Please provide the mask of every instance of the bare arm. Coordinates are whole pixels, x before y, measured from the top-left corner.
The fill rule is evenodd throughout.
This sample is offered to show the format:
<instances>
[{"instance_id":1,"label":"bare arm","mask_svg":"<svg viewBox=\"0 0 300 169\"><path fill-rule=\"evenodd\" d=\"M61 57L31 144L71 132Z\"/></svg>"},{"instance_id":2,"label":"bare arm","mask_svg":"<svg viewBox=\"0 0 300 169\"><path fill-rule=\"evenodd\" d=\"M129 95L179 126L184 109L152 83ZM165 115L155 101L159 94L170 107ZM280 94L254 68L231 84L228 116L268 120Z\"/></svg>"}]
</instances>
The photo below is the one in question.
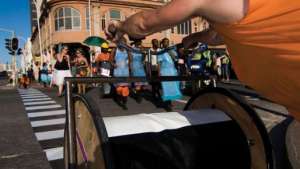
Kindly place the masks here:
<instances>
[{"instance_id":1,"label":"bare arm","mask_svg":"<svg viewBox=\"0 0 300 169\"><path fill-rule=\"evenodd\" d=\"M201 32L197 32L190 35L184 38L182 42L185 48L189 48L190 46L196 42L201 42L210 45L220 45L224 44L223 39L222 37L218 35L218 33L213 30L211 28L206 30L205 30Z\"/></svg>"},{"instance_id":2,"label":"bare arm","mask_svg":"<svg viewBox=\"0 0 300 169\"><path fill-rule=\"evenodd\" d=\"M132 16L123 22L116 22L111 24L115 27L114 31L109 30L108 37L117 42L125 33L134 38L142 38L153 33L161 31L174 26L184 21L196 16L202 16L206 18L212 22L216 22L229 23L235 22L243 18L247 12L248 6L248 0L173 0L168 4L158 9L154 10L143 11L136 14Z\"/></svg>"}]
</instances>

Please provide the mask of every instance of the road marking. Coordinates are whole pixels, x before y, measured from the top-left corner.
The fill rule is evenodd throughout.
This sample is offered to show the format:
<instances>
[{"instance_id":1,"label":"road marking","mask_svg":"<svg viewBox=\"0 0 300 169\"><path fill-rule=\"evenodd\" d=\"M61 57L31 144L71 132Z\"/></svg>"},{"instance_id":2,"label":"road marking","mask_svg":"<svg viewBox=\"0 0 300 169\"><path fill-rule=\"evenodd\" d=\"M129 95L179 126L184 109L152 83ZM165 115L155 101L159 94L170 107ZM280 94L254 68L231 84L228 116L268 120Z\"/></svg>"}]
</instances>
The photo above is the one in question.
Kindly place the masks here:
<instances>
[{"instance_id":1,"label":"road marking","mask_svg":"<svg viewBox=\"0 0 300 169\"><path fill-rule=\"evenodd\" d=\"M24 98L29 97L38 97L45 96L49 97L47 95L43 94L28 94L24 95L19 95L23 98L26 97Z\"/></svg>"},{"instance_id":2,"label":"road marking","mask_svg":"<svg viewBox=\"0 0 300 169\"><path fill-rule=\"evenodd\" d=\"M63 138L64 136L64 131L63 129L61 130L48 131L44 132L36 132L35 135L36 136L38 141L42 141L56 139Z\"/></svg>"},{"instance_id":3,"label":"road marking","mask_svg":"<svg viewBox=\"0 0 300 169\"><path fill-rule=\"evenodd\" d=\"M186 104L188 101L180 99L179 99L175 100L175 101Z\"/></svg>"},{"instance_id":4,"label":"road marking","mask_svg":"<svg viewBox=\"0 0 300 169\"><path fill-rule=\"evenodd\" d=\"M58 110L54 111L49 111L43 112L29 113L27 114L29 118L39 117L52 116L57 115L61 115L65 114L65 110Z\"/></svg>"},{"instance_id":5,"label":"road marking","mask_svg":"<svg viewBox=\"0 0 300 169\"><path fill-rule=\"evenodd\" d=\"M56 147L58 148L45 149L44 151L46 154L48 161L52 161L56 160L63 159L63 147Z\"/></svg>"},{"instance_id":6,"label":"road marking","mask_svg":"<svg viewBox=\"0 0 300 169\"><path fill-rule=\"evenodd\" d=\"M41 92L29 92L23 93L25 92L19 92L21 96L22 95L29 95L40 94L44 94Z\"/></svg>"},{"instance_id":7,"label":"road marking","mask_svg":"<svg viewBox=\"0 0 300 169\"><path fill-rule=\"evenodd\" d=\"M52 101L48 101L34 102L28 102L24 103L25 106L32 105L37 105L50 104L57 103L55 101L51 100Z\"/></svg>"},{"instance_id":8,"label":"road marking","mask_svg":"<svg viewBox=\"0 0 300 169\"><path fill-rule=\"evenodd\" d=\"M62 105L54 104L56 105L51 105L39 106L25 107L25 110L40 110L45 109L60 108L61 106Z\"/></svg>"},{"instance_id":9,"label":"road marking","mask_svg":"<svg viewBox=\"0 0 300 169\"><path fill-rule=\"evenodd\" d=\"M36 101L40 101L51 100L51 98L38 98L34 99L23 99L23 102L29 102Z\"/></svg>"},{"instance_id":10,"label":"road marking","mask_svg":"<svg viewBox=\"0 0 300 169\"><path fill-rule=\"evenodd\" d=\"M36 127L48 126L53 125L64 124L65 122L65 118L60 118L56 119L46 120L33 121L32 120L31 125L33 128Z\"/></svg>"},{"instance_id":11,"label":"road marking","mask_svg":"<svg viewBox=\"0 0 300 169\"><path fill-rule=\"evenodd\" d=\"M46 96L30 96L22 97L22 99L29 99L42 98L49 98L49 97L45 95Z\"/></svg>"}]
</instances>

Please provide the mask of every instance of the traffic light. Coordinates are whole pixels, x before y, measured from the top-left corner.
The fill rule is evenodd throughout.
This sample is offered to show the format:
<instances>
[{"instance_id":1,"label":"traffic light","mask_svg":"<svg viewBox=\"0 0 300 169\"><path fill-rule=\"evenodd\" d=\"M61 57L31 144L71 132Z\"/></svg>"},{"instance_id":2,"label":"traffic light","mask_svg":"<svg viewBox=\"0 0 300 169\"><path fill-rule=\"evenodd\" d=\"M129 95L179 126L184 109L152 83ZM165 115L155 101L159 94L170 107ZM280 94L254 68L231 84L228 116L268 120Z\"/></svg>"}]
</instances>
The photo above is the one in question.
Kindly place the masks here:
<instances>
[{"instance_id":1,"label":"traffic light","mask_svg":"<svg viewBox=\"0 0 300 169\"><path fill-rule=\"evenodd\" d=\"M5 43L6 49L8 49L10 51L13 49L11 48L12 46L11 47L12 43L12 40L10 39L5 39Z\"/></svg>"},{"instance_id":2,"label":"traffic light","mask_svg":"<svg viewBox=\"0 0 300 169\"><path fill-rule=\"evenodd\" d=\"M11 55L15 55L15 51L10 51L9 54Z\"/></svg>"},{"instance_id":3,"label":"traffic light","mask_svg":"<svg viewBox=\"0 0 300 169\"><path fill-rule=\"evenodd\" d=\"M18 39L17 38L13 38L11 43L11 47L13 50L17 50L18 48Z\"/></svg>"},{"instance_id":4,"label":"traffic light","mask_svg":"<svg viewBox=\"0 0 300 169\"><path fill-rule=\"evenodd\" d=\"M22 49L20 47L17 51L17 55L22 55L23 53Z\"/></svg>"}]
</instances>

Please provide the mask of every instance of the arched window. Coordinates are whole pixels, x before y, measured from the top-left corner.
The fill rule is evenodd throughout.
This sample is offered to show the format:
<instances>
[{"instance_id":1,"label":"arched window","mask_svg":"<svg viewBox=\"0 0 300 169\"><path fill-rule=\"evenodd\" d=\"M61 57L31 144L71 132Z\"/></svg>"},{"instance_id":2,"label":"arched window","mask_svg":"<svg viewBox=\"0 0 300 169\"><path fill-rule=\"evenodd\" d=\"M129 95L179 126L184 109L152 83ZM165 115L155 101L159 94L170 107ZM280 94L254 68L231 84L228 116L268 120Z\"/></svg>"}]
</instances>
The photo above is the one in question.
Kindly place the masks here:
<instances>
[{"instance_id":1,"label":"arched window","mask_svg":"<svg viewBox=\"0 0 300 169\"><path fill-rule=\"evenodd\" d=\"M81 24L80 17L80 12L77 10L73 8L68 7L64 7L56 10L55 15L55 29L56 31L73 30L80 30L80 22Z\"/></svg>"},{"instance_id":2,"label":"arched window","mask_svg":"<svg viewBox=\"0 0 300 169\"><path fill-rule=\"evenodd\" d=\"M109 11L110 19L110 20L114 20L121 21L121 12L118 10L113 9Z\"/></svg>"}]
</instances>

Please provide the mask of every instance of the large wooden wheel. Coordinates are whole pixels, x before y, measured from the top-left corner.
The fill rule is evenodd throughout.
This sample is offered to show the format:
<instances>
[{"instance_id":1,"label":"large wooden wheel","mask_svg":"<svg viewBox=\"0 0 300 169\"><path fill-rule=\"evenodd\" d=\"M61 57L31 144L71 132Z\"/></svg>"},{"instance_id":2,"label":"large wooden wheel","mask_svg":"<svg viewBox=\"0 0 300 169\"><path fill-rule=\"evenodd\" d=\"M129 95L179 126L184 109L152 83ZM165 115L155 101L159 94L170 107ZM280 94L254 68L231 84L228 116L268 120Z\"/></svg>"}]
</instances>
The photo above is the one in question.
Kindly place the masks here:
<instances>
[{"instance_id":1,"label":"large wooden wheel","mask_svg":"<svg viewBox=\"0 0 300 169\"><path fill-rule=\"evenodd\" d=\"M272 148L267 131L266 130L263 123L260 119L256 113L246 101L238 95L225 89L221 88L214 88L201 91L190 99L185 108L185 110L195 110L199 109L208 108L217 109L222 111L228 115L234 122L236 122L245 135L247 140L251 159L250 164L251 169L274 169L273 153Z\"/></svg>"},{"instance_id":2,"label":"large wooden wheel","mask_svg":"<svg viewBox=\"0 0 300 169\"><path fill-rule=\"evenodd\" d=\"M95 103L94 99L91 99L91 96L85 95L87 96L82 96L76 95L74 98L74 106L76 122L76 150L77 164L75 164L76 169L107 169L107 164L105 163L104 156L107 151L103 153L106 146L104 145L105 140L107 140L107 137L105 129L100 112ZM68 145L68 133L65 129L64 154L65 168L68 169L68 153L67 149Z\"/></svg>"},{"instance_id":3,"label":"large wooden wheel","mask_svg":"<svg viewBox=\"0 0 300 169\"><path fill-rule=\"evenodd\" d=\"M248 166L242 169L274 169L274 165L272 149L268 136L268 134L262 122L252 108L239 96L227 90L218 88L201 91L190 99L185 108L185 110L196 110L208 108L211 109L217 109L227 114L237 125L244 135L247 151L246 158L250 157ZM77 139L76 154L77 160L76 169L112 169L114 165L112 159L113 155L109 145L109 140L103 120L100 113L99 104L97 97L99 98L99 92L90 92L85 96L74 96L74 103L76 123L76 131ZM67 149L65 149L65 159L66 169L68 166L68 158ZM68 133L66 131L65 138L68 138ZM65 141L65 147L67 147L67 141ZM218 163L216 158L216 163Z\"/></svg>"}]
</instances>

